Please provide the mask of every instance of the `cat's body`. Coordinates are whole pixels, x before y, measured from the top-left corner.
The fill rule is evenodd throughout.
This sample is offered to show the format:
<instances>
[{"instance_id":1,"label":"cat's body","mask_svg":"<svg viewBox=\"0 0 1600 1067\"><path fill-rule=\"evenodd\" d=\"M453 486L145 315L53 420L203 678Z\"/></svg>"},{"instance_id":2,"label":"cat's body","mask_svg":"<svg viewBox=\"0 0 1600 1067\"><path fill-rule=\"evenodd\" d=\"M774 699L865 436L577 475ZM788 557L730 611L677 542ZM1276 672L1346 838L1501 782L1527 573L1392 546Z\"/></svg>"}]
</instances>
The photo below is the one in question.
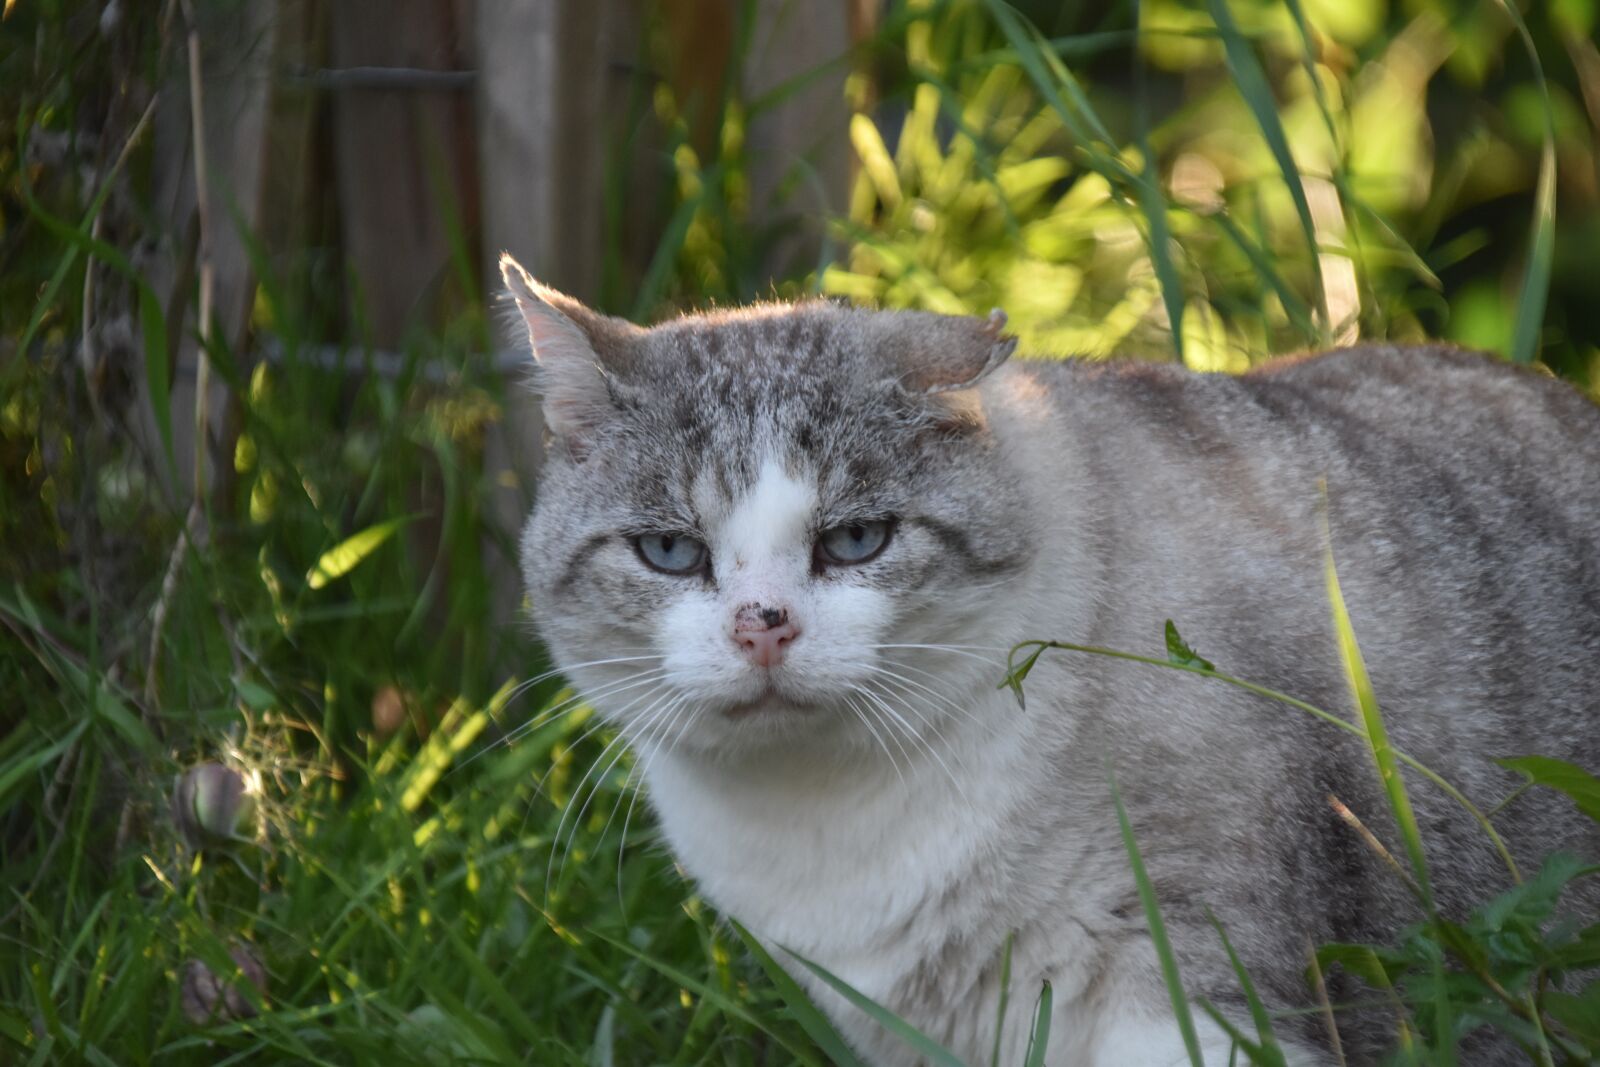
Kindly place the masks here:
<instances>
[{"instance_id":1,"label":"cat's body","mask_svg":"<svg viewBox=\"0 0 1600 1067\"><path fill-rule=\"evenodd\" d=\"M1402 856L1365 743L1299 711L1193 675L1078 653L1047 652L1026 680L1027 709L997 687L1012 643L1047 638L1160 656L1166 618L1223 671L1349 715L1324 581L1326 535L1393 741L1487 807L1518 785L1491 757L1540 753L1600 765L1600 418L1600 411L1565 385L1450 351L1359 349L1224 378L1157 366L1010 362L997 324L811 305L681 320L645 334L600 318L508 274L532 332L559 448L523 546L539 628L574 680L636 740L653 804L672 849L709 899L768 941L807 956L976 1064L994 1048L1002 945L1014 938L1001 1063L1019 1063L1041 980L1054 990L1050 1062L1105 1067L1186 1062L1112 805L1107 771L1113 769L1191 992L1245 1023L1239 986L1204 909L1213 910L1273 1007L1313 1005L1303 974L1310 944L1387 938L1417 914L1405 885L1335 812L1330 793ZM1508 881L1492 845L1453 800L1408 775L1442 905L1482 900ZM1600 852L1564 800L1534 790L1494 818L1525 869L1553 847ZM913 1052L795 966L844 1033L875 1064L917 1063ZM1358 1065L1392 1042L1391 1015L1341 1015L1346 1054ZM1279 1024L1298 1063L1328 1063L1319 1019ZM1227 1037L1203 1020L1207 1062L1227 1063Z\"/></svg>"}]
</instances>

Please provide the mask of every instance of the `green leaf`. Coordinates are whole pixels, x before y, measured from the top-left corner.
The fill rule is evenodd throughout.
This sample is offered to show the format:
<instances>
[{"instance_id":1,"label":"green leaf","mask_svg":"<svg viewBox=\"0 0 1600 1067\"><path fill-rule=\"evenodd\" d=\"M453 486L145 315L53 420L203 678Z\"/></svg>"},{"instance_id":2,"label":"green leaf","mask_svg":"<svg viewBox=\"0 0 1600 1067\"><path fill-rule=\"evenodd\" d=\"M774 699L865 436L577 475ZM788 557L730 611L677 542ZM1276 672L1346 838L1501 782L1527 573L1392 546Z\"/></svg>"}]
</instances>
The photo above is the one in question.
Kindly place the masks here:
<instances>
[{"instance_id":1,"label":"green leaf","mask_svg":"<svg viewBox=\"0 0 1600 1067\"><path fill-rule=\"evenodd\" d=\"M1044 1067L1050 1031L1050 1026L1053 998L1051 982L1044 981L1039 998L1023 1067Z\"/></svg>"},{"instance_id":2,"label":"green leaf","mask_svg":"<svg viewBox=\"0 0 1600 1067\"><path fill-rule=\"evenodd\" d=\"M1165 624L1165 640L1169 661L1180 666L1200 668L1209 671L1214 671L1215 667L1211 662L1203 658L1182 639L1173 621L1169 619Z\"/></svg>"},{"instance_id":3,"label":"green leaf","mask_svg":"<svg viewBox=\"0 0 1600 1067\"><path fill-rule=\"evenodd\" d=\"M864 995L820 965L787 948L787 953L818 976L821 980L891 1033L898 1037L934 1067L965 1067L959 1057L894 1014Z\"/></svg>"},{"instance_id":4,"label":"green leaf","mask_svg":"<svg viewBox=\"0 0 1600 1067\"><path fill-rule=\"evenodd\" d=\"M754 936L742 924L730 919L730 923L776 987L797 1022L838 1067L864 1067L863 1063L851 1050L829 1021L824 1017L804 991Z\"/></svg>"},{"instance_id":5,"label":"green leaf","mask_svg":"<svg viewBox=\"0 0 1600 1067\"><path fill-rule=\"evenodd\" d=\"M376 524L351 536L323 554L307 575L307 583L312 590L320 589L348 573L385 542L397 530L414 520L416 516L405 516Z\"/></svg>"},{"instance_id":6,"label":"green leaf","mask_svg":"<svg viewBox=\"0 0 1600 1067\"><path fill-rule=\"evenodd\" d=\"M1011 688L1020 709L1026 710L1024 694L1021 683L1028 675L1041 655L1050 645L1046 642L1021 642L1013 647L1008 657L1007 675L997 688ZM1021 664L1015 664L1014 659L1018 651L1030 645L1035 646L1033 651Z\"/></svg>"},{"instance_id":7,"label":"green leaf","mask_svg":"<svg viewBox=\"0 0 1600 1067\"><path fill-rule=\"evenodd\" d=\"M1108 768L1108 778L1121 832L1139 895L1182 1039L1193 1067L1204 1067L1194 1023L1174 952L1167 934L1153 886L1145 868L1124 806L1113 775Z\"/></svg>"},{"instance_id":8,"label":"green leaf","mask_svg":"<svg viewBox=\"0 0 1600 1067\"><path fill-rule=\"evenodd\" d=\"M1531 783L1548 787L1566 794L1584 814L1600 823L1600 779L1574 764L1554 758L1537 756L1526 756L1496 760L1500 765L1525 775Z\"/></svg>"},{"instance_id":9,"label":"green leaf","mask_svg":"<svg viewBox=\"0 0 1600 1067\"><path fill-rule=\"evenodd\" d=\"M1594 982L1576 995L1553 991L1544 996L1544 1005L1546 1012L1574 1036L1592 1047L1600 1048L1600 982Z\"/></svg>"}]
</instances>

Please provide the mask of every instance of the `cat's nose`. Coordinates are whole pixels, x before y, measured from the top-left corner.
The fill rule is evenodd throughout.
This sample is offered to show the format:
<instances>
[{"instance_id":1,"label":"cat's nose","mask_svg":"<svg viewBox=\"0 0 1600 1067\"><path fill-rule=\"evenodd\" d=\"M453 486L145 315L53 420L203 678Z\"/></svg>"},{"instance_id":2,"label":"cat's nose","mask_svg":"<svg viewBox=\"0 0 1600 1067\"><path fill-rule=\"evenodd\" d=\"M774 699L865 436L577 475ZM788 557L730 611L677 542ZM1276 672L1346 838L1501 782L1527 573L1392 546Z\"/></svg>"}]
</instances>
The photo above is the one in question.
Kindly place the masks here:
<instances>
[{"instance_id":1,"label":"cat's nose","mask_svg":"<svg viewBox=\"0 0 1600 1067\"><path fill-rule=\"evenodd\" d=\"M748 659L758 667L775 667L782 662L787 646L799 636L800 630L790 619L787 609L748 604L736 613L733 639Z\"/></svg>"}]
</instances>

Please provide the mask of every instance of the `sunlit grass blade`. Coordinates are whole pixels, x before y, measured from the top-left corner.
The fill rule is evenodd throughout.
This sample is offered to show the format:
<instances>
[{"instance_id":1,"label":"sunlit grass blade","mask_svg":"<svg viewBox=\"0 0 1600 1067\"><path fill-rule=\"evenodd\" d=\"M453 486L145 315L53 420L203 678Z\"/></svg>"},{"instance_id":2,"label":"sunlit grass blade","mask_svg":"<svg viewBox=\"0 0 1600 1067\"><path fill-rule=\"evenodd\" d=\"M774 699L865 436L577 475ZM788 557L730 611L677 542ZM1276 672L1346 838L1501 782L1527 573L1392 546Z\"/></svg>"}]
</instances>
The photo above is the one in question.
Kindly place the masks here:
<instances>
[{"instance_id":1,"label":"sunlit grass blade","mask_svg":"<svg viewBox=\"0 0 1600 1067\"><path fill-rule=\"evenodd\" d=\"M796 1021L838 1067L864 1067L863 1061L859 1060L801 987L748 930L736 921L729 921L763 970L777 988Z\"/></svg>"},{"instance_id":2,"label":"sunlit grass blade","mask_svg":"<svg viewBox=\"0 0 1600 1067\"><path fill-rule=\"evenodd\" d=\"M1407 854L1425 910L1430 917L1437 914L1419 827L1367 670L1342 593L1330 544L1325 553L1325 574L1337 645L1348 682L1357 704L1366 741ZM1443 964L1436 963L1435 1031L1437 1038L1436 1052L1442 1065L1454 1064L1454 1013L1443 978Z\"/></svg>"},{"instance_id":3,"label":"sunlit grass blade","mask_svg":"<svg viewBox=\"0 0 1600 1067\"><path fill-rule=\"evenodd\" d=\"M1115 197L1122 199L1130 186L1146 223L1142 232L1169 321L1173 349L1180 363L1184 356L1182 321L1186 304L1181 278L1172 257L1168 205L1161 190L1152 150L1145 144L1138 173L1133 172L1110 147L1115 140L1093 109L1080 84L1036 30L1002 0L988 0L986 6L1036 89L1059 116L1078 143L1079 157L1089 168L1107 177Z\"/></svg>"},{"instance_id":4,"label":"sunlit grass blade","mask_svg":"<svg viewBox=\"0 0 1600 1067\"><path fill-rule=\"evenodd\" d=\"M1177 362L1184 362L1184 342L1183 322L1185 299L1181 280L1171 256L1171 239L1167 200L1162 190L1149 135L1150 124L1145 64L1141 53L1136 53L1136 102L1137 130L1141 169L1136 189L1139 206L1145 217L1147 229L1146 241L1168 319L1171 342ZM1143 5L1135 5L1136 16L1142 18Z\"/></svg>"},{"instance_id":5,"label":"sunlit grass blade","mask_svg":"<svg viewBox=\"0 0 1600 1067\"><path fill-rule=\"evenodd\" d=\"M1145 867L1124 805L1113 774L1108 770L1108 781L1117 814L1121 835L1127 851L1138 893L1171 1002L1176 1022L1192 1067L1205 1067L1192 1014L1182 982L1177 961L1169 940L1154 889Z\"/></svg>"},{"instance_id":6,"label":"sunlit grass blade","mask_svg":"<svg viewBox=\"0 0 1600 1067\"><path fill-rule=\"evenodd\" d=\"M822 966L791 950L785 949L788 954L815 974L826 984L888 1031L903 1041L934 1067L965 1067L959 1057L908 1023L863 994Z\"/></svg>"},{"instance_id":7,"label":"sunlit grass blade","mask_svg":"<svg viewBox=\"0 0 1600 1067\"><path fill-rule=\"evenodd\" d=\"M347 538L322 554L306 576L307 585L313 590L322 588L350 572L401 528L413 520L415 516L403 516L372 525Z\"/></svg>"},{"instance_id":8,"label":"sunlit grass blade","mask_svg":"<svg viewBox=\"0 0 1600 1067\"><path fill-rule=\"evenodd\" d=\"M1314 223L1304 188L1277 110L1276 102L1256 54L1235 23L1227 0L1209 0L1209 5L1223 41L1227 66L1234 76L1237 88L1250 110L1278 166L1298 216L1310 259L1314 304L1320 314L1320 342L1326 343L1330 326Z\"/></svg>"},{"instance_id":9,"label":"sunlit grass blade","mask_svg":"<svg viewBox=\"0 0 1600 1067\"><path fill-rule=\"evenodd\" d=\"M1325 554L1325 577L1337 644L1347 680L1356 703L1365 738L1398 829L1419 890L1429 911L1433 911L1433 897L1421 835L1410 799L1366 668L1342 594L1330 548Z\"/></svg>"}]
</instances>

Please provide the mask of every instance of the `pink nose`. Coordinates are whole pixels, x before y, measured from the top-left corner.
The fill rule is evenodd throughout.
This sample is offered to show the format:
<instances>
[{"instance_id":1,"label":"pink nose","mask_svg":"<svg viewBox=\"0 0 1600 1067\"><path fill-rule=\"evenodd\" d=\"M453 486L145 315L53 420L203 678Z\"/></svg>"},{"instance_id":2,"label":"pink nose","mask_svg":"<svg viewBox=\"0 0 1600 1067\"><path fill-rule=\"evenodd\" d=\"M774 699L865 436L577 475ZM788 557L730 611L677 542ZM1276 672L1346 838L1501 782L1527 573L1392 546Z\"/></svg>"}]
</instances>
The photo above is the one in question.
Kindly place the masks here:
<instances>
[{"instance_id":1,"label":"pink nose","mask_svg":"<svg viewBox=\"0 0 1600 1067\"><path fill-rule=\"evenodd\" d=\"M753 664L760 667L774 667L782 662L786 646L799 636L800 630L788 617L787 611L750 605L739 610L736 616L733 638Z\"/></svg>"}]
</instances>

